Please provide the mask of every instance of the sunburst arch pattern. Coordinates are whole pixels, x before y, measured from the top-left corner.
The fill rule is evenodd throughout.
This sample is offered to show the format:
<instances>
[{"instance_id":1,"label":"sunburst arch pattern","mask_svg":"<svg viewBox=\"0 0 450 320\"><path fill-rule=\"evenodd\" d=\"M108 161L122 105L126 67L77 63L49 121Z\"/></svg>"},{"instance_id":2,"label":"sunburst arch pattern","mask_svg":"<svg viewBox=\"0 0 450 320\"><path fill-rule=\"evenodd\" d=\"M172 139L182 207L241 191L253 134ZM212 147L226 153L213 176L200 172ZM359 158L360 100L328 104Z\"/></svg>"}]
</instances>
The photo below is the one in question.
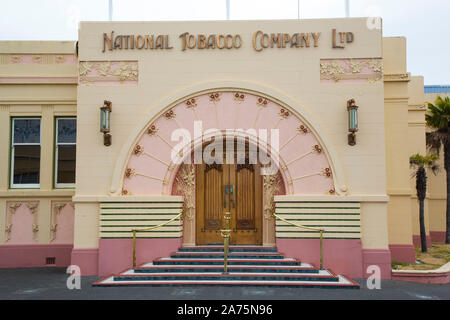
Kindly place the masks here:
<instances>
[{"instance_id":1,"label":"sunburst arch pattern","mask_svg":"<svg viewBox=\"0 0 450 320\"><path fill-rule=\"evenodd\" d=\"M286 193L291 194L335 194L333 173L324 148L312 131L293 111L265 97L246 92L228 91L215 91L188 98L166 110L149 123L145 131L134 146L125 169L122 190L122 195L170 194L179 165L171 160L173 147L179 142L171 140L172 132L177 129L187 129L194 138L194 121L201 121L203 132L209 129L218 129L222 131L229 129L254 129L279 130L279 148L280 172L282 176Z\"/></svg>"}]
</instances>

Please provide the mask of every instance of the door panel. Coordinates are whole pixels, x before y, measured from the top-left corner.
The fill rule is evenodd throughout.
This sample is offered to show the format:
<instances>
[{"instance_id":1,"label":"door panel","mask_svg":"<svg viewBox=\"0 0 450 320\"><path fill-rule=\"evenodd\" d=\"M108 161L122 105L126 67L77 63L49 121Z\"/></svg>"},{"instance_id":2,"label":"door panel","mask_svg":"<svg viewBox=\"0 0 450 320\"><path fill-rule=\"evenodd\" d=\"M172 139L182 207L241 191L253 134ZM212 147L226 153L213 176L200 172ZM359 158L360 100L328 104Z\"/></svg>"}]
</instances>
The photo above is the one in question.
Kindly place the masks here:
<instances>
[{"instance_id":1,"label":"door panel","mask_svg":"<svg viewBox=\"0 0 450 320\"><path fill-rule=\"evenodd\" d=\"M230 184L235 185L236 199L236 204L235 208L231 210L232 216L232 227L233 231L231 237L230 243L235 244L262 244L262 182L259 165L244 164L230 165Z\"/></svg>"},{"instance_id":2,"label":"door panel","mask_svg":"<svg viewBox=\"0 0 450 320\"><path fill-rule=\"evenodd\" d=\"M219 244L223 243L222 237L220 235L220 231L223 227L223 220L224 204L223 189L225 178L223 165L212 164L212 165L203 164L201 165L196 165L196 188L197 236L197 244Z\"/></svg>"},{"instance_id":3,"label":"door panel","mask_svg":"<svg viewBox=\"0 0 450 320\"><path fill-rule=\"evenodd\" d=\"M259 165L239 164L229 165L225 164L219 165L215 164L211 165L201 164L203 165L196 165L196 186L197 244L223 244L223 239L220 235L220 231L224 226L223 214L227 211L231 212L231 227L232 231L230 239L230 244L262 244L262 178Z\"/></svg>"}]
</instances>

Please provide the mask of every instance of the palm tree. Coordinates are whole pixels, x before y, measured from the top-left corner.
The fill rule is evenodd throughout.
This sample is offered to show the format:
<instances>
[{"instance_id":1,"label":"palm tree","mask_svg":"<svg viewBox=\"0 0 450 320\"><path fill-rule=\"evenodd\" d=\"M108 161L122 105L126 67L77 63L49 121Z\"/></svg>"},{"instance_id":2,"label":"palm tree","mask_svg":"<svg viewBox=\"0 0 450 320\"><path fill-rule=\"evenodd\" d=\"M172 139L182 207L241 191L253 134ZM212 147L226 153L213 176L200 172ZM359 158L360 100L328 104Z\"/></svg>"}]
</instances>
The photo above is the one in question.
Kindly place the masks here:
<instances>
[{"instance_id":1,"label":"palm tree","mask_svg":"<svg viewBox=\"0 0 450 320\"><path fill-rule=\"evenodd\" d=\"M438 156L434 154L423 156L419 154L411 155L409 162L411 167L415 169L413 176L417 177L416 178L416 187L417 195L419 202L419 218L420 228L421 246L422 252L427 252L427 247L425 227L424 220L424 202L426 195L427 183L427 179L425 167L431 169L434 174L438 171L438 166L436 163Z\"/></svg>"},{"instance_id":2,"label":"palm tree","mask_svg":"<svg viewBox=\"0 0 450 320\"><path fill-rule=\"evenodd\" d=\"M446 243L450 243L450 97L442 98L438 95L434 105L428 102L428 112L425 117L428 127L434 129L434 131L427 133L427 145L431 151L439 155L441 147L443 144L444 158L444 167L446 171L447 187L446 224Z\"/></svg>"}]
</instances>

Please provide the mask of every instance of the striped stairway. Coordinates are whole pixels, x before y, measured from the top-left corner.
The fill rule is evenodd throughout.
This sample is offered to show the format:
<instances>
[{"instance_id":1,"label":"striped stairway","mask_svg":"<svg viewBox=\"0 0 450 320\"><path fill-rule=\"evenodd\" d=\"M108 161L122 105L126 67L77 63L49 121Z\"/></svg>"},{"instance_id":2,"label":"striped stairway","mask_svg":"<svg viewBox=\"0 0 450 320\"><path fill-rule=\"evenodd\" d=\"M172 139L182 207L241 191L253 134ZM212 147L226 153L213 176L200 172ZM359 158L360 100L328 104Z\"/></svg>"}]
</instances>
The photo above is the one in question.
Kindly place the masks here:
<instances>
[{"instance_id":1,"label":"striped stairway","mask_svg":"<svg viewBox=\"0 0 450 320\"><path fill-rule=\"evenodd\" d=\"M135 268L129 269L121 273L103 278L92 284L94 286L237 286L278 287L336 288L347 288L358 289L360 284L342 275L338 275L330 270L321 270L310 263L305 263L293 258L287 258L274 247L250 246L230 246L228 258L228 274L224 274L223 259L224 259L223 246L197 246L195 247L183 247L169 257L156 259L151 263L147 263Z\"/></svg>"}]
</instances>

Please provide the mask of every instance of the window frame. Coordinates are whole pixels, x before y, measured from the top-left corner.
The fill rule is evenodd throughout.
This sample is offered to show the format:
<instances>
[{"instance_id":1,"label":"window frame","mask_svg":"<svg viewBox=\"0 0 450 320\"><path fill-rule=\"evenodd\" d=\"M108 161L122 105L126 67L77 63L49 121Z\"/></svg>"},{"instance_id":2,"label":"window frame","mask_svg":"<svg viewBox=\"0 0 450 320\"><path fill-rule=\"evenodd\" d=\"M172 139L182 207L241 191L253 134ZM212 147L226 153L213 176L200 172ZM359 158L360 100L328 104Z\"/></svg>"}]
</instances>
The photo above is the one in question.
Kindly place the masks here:
<instances>
[{"instance_id":1,"label":"window frame","mask_svg":"<svg viewBox=\"0 0 450 320\"><path fill-rule=\"evenodd\" d=\"M14 158L15 154L15 150L14 146L19 145L39 145L40 147L39 163L41 166L42 150L42 116L27 116L23 117L19 116L11 116L10 133L11 131L10 138L10 168L9 172L10 176L10 182L9 189L40 189L40 184L41 178L40 176L41 172L39 168L39 184L14 184L14 173L15 163ZM35 120L39 119L40 123L39 130L40 128L39 139L40 143L14 143L14 136L15 120Z\"/></svg>"},{"instance_id":2,"label":"window frame","mask_svg":"<svg viewBox=\"0 0 450 320\"><path fill-rule=\"evenodd\" d=\"M55 121L54 130L54 160L53 181L53 185L55 189L74 189L76 185L76 183L58 183L58 147L60 145L74 145L76 150L77 141L76 143L76 136L75 138L75 142L73 143L58 143L58 127L59 123L58 120L62 119L69 120L71 119L76 121L76 125L77 123L77 117L75 116L55 116L54 121Z\"/></svg>"}]
</instances>

